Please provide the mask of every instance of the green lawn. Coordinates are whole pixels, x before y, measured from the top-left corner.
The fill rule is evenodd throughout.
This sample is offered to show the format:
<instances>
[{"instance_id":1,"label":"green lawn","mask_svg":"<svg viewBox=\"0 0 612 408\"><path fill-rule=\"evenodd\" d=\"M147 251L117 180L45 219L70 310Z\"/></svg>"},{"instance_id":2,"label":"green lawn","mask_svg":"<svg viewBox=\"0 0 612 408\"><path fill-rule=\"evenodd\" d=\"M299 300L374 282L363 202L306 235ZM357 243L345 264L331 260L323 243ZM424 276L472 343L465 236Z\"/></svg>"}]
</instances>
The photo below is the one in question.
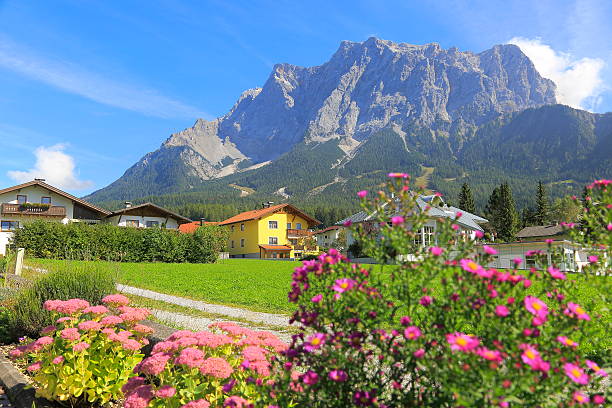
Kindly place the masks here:
<instances>
[{"instance_id":1,"label":"green lawn","mask_svg":"<svg viewBox=\"0 0 612 408\"><path fill-rule=\"evenodd\" d=\"M224 260L214 264L177 264L155 263L122 263L48 260L44 259L32 259L25 262L29 265L50 269L63 268L68 266L106 268L117 272L119 282L129 285L161 292L219 304L238 306L257 311L284 313L291 313L295 308L287 300L293 270L301 262L258 260L236 259Z\"/></svg>"}]
</instances>

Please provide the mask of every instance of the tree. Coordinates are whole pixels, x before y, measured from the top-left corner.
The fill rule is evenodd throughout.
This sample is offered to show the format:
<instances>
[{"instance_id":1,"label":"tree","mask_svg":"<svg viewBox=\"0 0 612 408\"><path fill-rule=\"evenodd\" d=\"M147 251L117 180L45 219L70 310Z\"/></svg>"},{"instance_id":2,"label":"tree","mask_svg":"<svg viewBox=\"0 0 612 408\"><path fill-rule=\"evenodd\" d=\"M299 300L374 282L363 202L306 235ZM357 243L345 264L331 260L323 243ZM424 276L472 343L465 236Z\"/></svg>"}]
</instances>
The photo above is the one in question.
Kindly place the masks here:
<instances>
[{"instance_id":1,"label":"tree","mask_svg":"<svg viewBox=\"0 0 612 408\"><path fill-rule=\"evenodd\" d=\"M526 207L522 209L521 214L521 223L522 227L533 226L531 225L536 225L537 223L535 219L536 214L532 208Z\"/></svg>"},{"instance_id":2,"label":"tree","mask_svg":"<svg viewBox=\"0 0 612 408\"><path fill-rule=\"evenodd\" d=\"M519 223L518 215L515 207L515 203L513 198L511 189L507 181L500 186L499 195L499 202L500 206L498 212L498 229L497 227L498 238L505 241L510 241L514 239Z\"/></svg>"},{"instance_id":3,"label":"tree","mask_svg":"<svg viewBox=\"0 0 612 408\"><path fill-rule=\"evenodd\" d=\"M550 221L550 203L547 194L546 189L542 181L539 181L538 186L536 198L536 208L534 216L534 220L537 225L547 225Z\"/></svg>"},{"instance_id":4,"label":"tree","mask_svg":"<svg viewBox=\"0 0 612 408\"><path fill-rule=\"evenodd\" d=\"M468 212L475 214L476 211L475 204L472 192L468 183L463 183L459 197L459 208Z\"/></svg>"},{"instance_id":5,"label":"tree","mask_svg":"<svg viewBox=\"0 0 612 408\"><path fill-rule=\"evenodd\" d=\"M580 201L574 199L571 197L567 196L565 197L556 199L552 207L551 216L551 221L558 222L556 223L564 222L568 223L573 222L577 222L579 219L582 211L582 207Z\"/></svg>"}]
</instances>

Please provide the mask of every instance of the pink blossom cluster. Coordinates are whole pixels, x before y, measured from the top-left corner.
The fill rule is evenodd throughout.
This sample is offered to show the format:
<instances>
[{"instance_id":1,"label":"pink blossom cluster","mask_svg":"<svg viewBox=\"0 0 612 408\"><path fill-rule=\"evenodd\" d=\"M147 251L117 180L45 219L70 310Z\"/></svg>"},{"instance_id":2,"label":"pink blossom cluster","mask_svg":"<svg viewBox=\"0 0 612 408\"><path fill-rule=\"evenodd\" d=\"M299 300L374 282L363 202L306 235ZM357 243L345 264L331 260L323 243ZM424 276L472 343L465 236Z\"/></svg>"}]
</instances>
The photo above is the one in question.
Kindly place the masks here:
<instances>
[{"instance_id":1,"label":"pink blossom cluster","mask_svg":"<svg viewBox=\"0 0 612 408\"><path fill-rule=\"evenodd\" d=\"M43 306L45 310L52 311L62 314L72 315L80 312L89 307L91 305L86 300L78 299L71 299L66 301L58 300L49 300L45 302Z\"/></svg>"}]
</instances>

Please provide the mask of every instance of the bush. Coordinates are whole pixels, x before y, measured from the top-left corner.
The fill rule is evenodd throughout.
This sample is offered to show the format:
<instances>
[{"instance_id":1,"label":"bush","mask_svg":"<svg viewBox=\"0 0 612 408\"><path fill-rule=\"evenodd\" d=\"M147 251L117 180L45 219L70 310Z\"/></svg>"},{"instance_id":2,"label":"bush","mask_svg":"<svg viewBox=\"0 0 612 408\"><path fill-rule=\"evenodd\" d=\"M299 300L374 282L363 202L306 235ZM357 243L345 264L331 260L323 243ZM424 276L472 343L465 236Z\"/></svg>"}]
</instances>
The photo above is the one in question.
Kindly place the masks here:
<instances>
[{"instance_id":1,"label":"bush","mask_svg":"<svg viewBox=\"0 0 612 408\"><path fill-rule=\"evenodd\" d=\"M0 305L0 344L4 344L8 343L13 339L10 332L10 328L11 312L7 307L1 306Z\"/></svg>"},{"instance_id":2,"label":"bush","mask_svg":"<svg viewBox=\"0 0 612 408\"><path fill-rule=\"evenodd\" d=\"M61 401L72 406L92 406L92 404L105 404L122 396L121 387L126 384L135 366L141 361L143 356L139 351L148 341L143 337L152 332L150 328L138 323L149 314L148 310L128 307L129 299L121 295L109 295L102 300L108 306L90 306L89 302L81 299L59 300L50 300L45 302L44 307L57 319L55 325L44 328L41 332L42 337L31 343L20 346L10 352L11 358L29 358L30 365L26 368L31 374L36 390L36 395L54 401Z\"/></svg>"},{"instance_id":3,"label":"bush","mask_svg":"<svg viewBox=\"0 0 612 408\"><path fill-rule=\"evenodd\" d=\"M255 331L241 327L231 322L210 325L218 333L182 331L176 332L165 341L155 345L150 356L137 366L136 370L141 376L132 378L124 388L126 395L125 407L153 407L157 408L174 407L218 407L223 406L240 407L256 398L257 386L262 384L270 375L270 360L275 353L285 350L287 346L269 332Z\"/></svg>"},{"instance_id":4,"label":"bush","mask_svg":"<svg viewBox=\"0 0 612 408\"><path fill-rule=\"evenodd\" d=\"M393 195L379 194L372 201L362 200L366 212L377 215L378 231L374 235L356 227L365 250L381 263L389 262L390 253L415 255L396 257L397 266L390 275L353 264L334 250L296 269L289 298L299 306L292 319L302 324L302 333L295 335L291 346L276 366L278 374L271 388L262 390L260 404L282 406L342 407L355 406L391 407L425 406L429 407L522 406L554 407L581 404L590 401L603 405L609 392L601 382L607 374L599 365L605 366L610 361L590 361L582 344L591 341L591 333L600 333L600 317L572 298L574 282L553 265L544 271L530 270L520 274L518 270L500 271L484 267L495 253L494 248L483 246L485 255L475 255L474 243L461 237L454 219L438 219L437 247L422 248L414 244L415 233L427 222L427 215L411 212L416 205L403 176L395 174L388 187L402 202L398 209ZM612 201L609 194L598 201L607 221L596 225L611 230ZM587 276L606 286L607 276ZM590 258L593 265L603 260L599 258Z\"/></svg>"},{"instance_id":5,"label":"bush","mask_svg":"<svg viewBox=\"0 0 612 408\"><path fill-rule=\"evenodd\" d=\"M227 229L218 226L204 225L192 234L183 234L177 231L160 228L128 228L115 226L108 224L89 225L82 223L73 223L65 224L42 221L33 221L16 230L13 237L12 246L25 248L28 256L41 258L83 260L99 260L133 262L168 262L179 263L184 262L201 263L206 262L211 263L216 261L220 252L224 249L227 243Z\"/></svg>"},{"instance_id":6,"label":"bush","mask_svg":"<svg viewBox=\"0 0 612 408\"><path fill-rule=\"evenodd\" d=\"M36 336L41 329L53 323L53 315L46 310L42 306L46 301L55 299L66 300L73 298L81 298L93 304L98 304L104 296L115 291L116 279L112 273L104 269L80 268L74 268L66 270L55 271L40 277L29 286L18 292L15 298L10 301L10 306L12 310L10 323L11 333L15 338L23 336Z\"/></svg>"}]
</instances>

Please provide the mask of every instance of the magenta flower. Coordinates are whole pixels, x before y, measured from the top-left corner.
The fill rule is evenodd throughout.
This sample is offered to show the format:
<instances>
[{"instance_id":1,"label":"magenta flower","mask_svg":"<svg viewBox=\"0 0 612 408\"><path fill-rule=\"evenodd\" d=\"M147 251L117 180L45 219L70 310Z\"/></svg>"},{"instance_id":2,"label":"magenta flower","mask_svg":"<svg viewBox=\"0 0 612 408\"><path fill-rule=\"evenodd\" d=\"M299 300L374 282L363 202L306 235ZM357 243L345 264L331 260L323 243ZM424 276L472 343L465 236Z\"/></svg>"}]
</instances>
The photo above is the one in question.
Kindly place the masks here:
<instances>
[{"instance_id":1,"label":"magenta flower","mask_svg":"<svg viewBox=\"0 0 612 408\"><path fill-rule=\"evenodd\" d=\"M456 332L453 334L447 334L446 336L447 342L451 345L451 350L455 351L459 350L460 351L468 352L475 349L479 344L479 339L473 336L469 335L460 332Z\"/></svg>"},{"instance_id":2,"label":"magenta flower","mask_svg":"<svg viewBox=\"0 0 612 408\"><path fill-rule=\"evenodd\" d=\"M439 256L443 253L444 249L440 247L434 246L435 247L430 247L429 250L433 256Z\"/></svg>"},{"instance_id":3,"label":"magenta flower","mask_svg":"<svg viewBox=\"0 0 612 408\"><path fill-rule=\"evenodd\" d=\"M225 359L217 357L209 357L201 364L200 371L202 374L210 376L217 378L224 379L228 378L234 371L232 367Z\"/></svg>"},{"instance_id":4,"label":"magenta flower","mask_svg":"<svg viewBox=\"0 0 612 408\"><path fill-rule=\"evenodd\" d=\"M347 380L348 376L346 372L342 370L333 370L328 375L331 380L337 382L343 382Z\"/></svg>"},{"instance_id":5,"label":"magenta flower","mask_svg":"<svg viewBox=\"0 0 612 408\"><path fill-rule=\"evenodd\" d=\"M430 296L424 296L420 298L419 303L424 306L426 307L430 305L433 301L433 298Z\"/></svg>"},{"instance_id":6,"label":"magenta flower","mask_svg":"<svg viewBox=\"0 0 612 408\"><path fill-rule=\"evenodd\" d=\"M34 343L38 346L44 347L49 345L52 344L53 344L54 340L52 337L48 336L45 336L40 338Z\"/></svg>"},{"instance_id":7,"label":"magenta flower","mask_svg":"<svg viewBox=\"0 0 612 408\"><path fill-rule=\"evenodd\" d=\"M174 363L176 364L185 365L192 368L196 367L200 367L204 361L204 354L201 350L194 348L185 348L180 352L179 356L175 359Z\"/></svg>"},{"instance_id":8,"label":"magenta flower","mask_svg":"<svg viewBox=\"0 0 612 408\"><path fill-rule=\"evenodd\" d=\"M41 334L44 335L50 334L56 331L54 330L57 330L57 327L52 325L51 326L47 326L41 330Z\"/></svg>"},{"instance_id":9,"label":"magenta flower","mask_svg":"<svg viewBox=\"0 0 612 408\"><path fill-rule=\"evenodd\" d=\"M563 367L566 375L574 382L578 384L584 385L588 384L589 380L589 376L585 373L583 369L576 365L572 363L566 363Z\"/></svg>"},{"instance_id":10,"label":"magenta flower","mask_svg":"<svg viewBox=\"0 0 612 408\"><path fill-rule=\"evenodd\" d=\"M362 190L357 193L358 197L362 199L366 197L368 193L368 191L366 190Z\"/></svg>"},{"instance_id":11,"label":"magenta flower","mask_svg":"<svg viewBox=\"0 0 612 408\"><path fill-rule=\"evenodd\" d=\"M373 404L375 399L375 395L371 392L367 391L356 391L353 396L353 400L356 406L369 406Z\"/></svg>"},{"instance_id":12,"label":"magenta flower","mask_svg":"<svg viewBox=\"0 0 612 408\"><path fill-rule=\"evenodd\" d=\"M482 270L483 268L482 266L472 260L468 259L461 259L460 262L461 267L466 271L475 274Z\"/></svg>"},{"instance_id":13,"label":"magenta flower","mask_svg":"<svg viewBox=\"0 0 612 408\"><path fill-rule=\"evenodd\" d=\"M101 319L100 323L103 325L108 326L112 326L123 323L123 321L120 317L113 315L109 315L111 316L105 316L105 317Z\"/></svg>"},{"instance_id":14,"label":"magenta flower","mask_svg":"<svg viewBox=\"0 0 612 408\"><path fill-rule=\"evenodd\" d=\"M537 349L531 345L527 344L522 344L519 346L523 351L521 357L522 361L526 364L530 366L533 370L538 371L548 372L550 369L550 364L542 359Z\"/></svg>"},{"instance_id":15,"label":"magenta flower","mask_svg":"<svg viewBox=\"0 0 612 408\"><path fill-rule=\"evenodd\" d=\"M495 311L496 315L500 317L505 317L509 315L509 310L506 306L502 305L498 305L497 307L496 305Z\"/></svg>"},{"instance_id":16,"label":"magenta flower","mask_svg":"<svg viewBox=\"0 0 612 408\"><path fill-rule=\"evenodd\" d=\"M303 382L308 385L314 385L319 381L319 377L317 373L311 370L310 370L306 373L305 373L302 379Z\"/></svg>"},{"instance_id":17,"label":"magenta flower","mask_svg":"<svg viewBox=\"0 0 612 408\"><path fill-rule=\"evenodd\" d=\"M154 394L151 385L141 385L134 389L127 395L124 403L124 407L129 408L144 408L148 407L150 401L154 398Z\"/></svg>"},{"instance_id":18,"label":"magenta flower","mask_svg":"<svg viewBox=\"0 0 612 408\"><path fill-rule=\"evenodd\" d=\"M164 385L159 388L156 392L156 397L164 399L173 397L176 393L176 389L173 387L169 385Z\"/></svg>"},{"instance_id":19,"label":"magenta flower","mask_svg":"<svg viewBox=\"0 0 612 408\"><path fill-rule=\"evenodd\" d=\"M577 402L579 404L588 404L590 401L589 397L587 395L580 391L575 391L573 395L573 400Z\"/></svg>"},{"instance_id":20,"label":"magenta flower","mask_svg":"<svg viewBox=\"0 0 612 408\"><path fill-rule=\"evenodd\" d=\"M524 300L525 307L529 312L535 316L545 319L549 312L548 307L545 303L536 297L532 296L526 296Z\"/></svg>"},{"instance_id":21,"label":"magenta flower","mask_svg":"<svg viewBox=\"0 0 612 408\"><path fill-rule=\"evenodd\" d=\"M410 176L406 173L392 172L393 173L389 173L388 176L390 178L401 178L405 179L409 177Z\"/></svg>"},{"instance_id":22,"label":"magenta flower","mask_svg":"<svg viewBox=\"0 0 612 408\"><path fill-rule=\"evenodd\" d=\"M357 283L357 282L351 279L347 278L342 278L344 279L340 279L336 280L334 286L331 288L335 291L339 293L343 293L347 291L352 289Z\"/></svg>"},{"instance_id":23,"label":"magenta flower","mask_svg":"<svg viewBox=\"0 0 612 408\"><path fill-rule=\"evenodd\" d=\"M564 336L557 336L556 340L564 345L576 348L579 344L576 342Z\"/></svg>"},{"instance_id":24,"label":"magenta flower","mask_svg":"<svg viewBox=\"0 0 612 408\"><path fill-rule=\"evenodd\" d=\"M66 340L73 341L77 340L80 338L80 334L77 328L66 328L61 331L61 337Z\"/></svg>"},{"instance_id":25,"label":"magenta flower","mask_svg":"<svg viewBox=\"0 0 612 408\"><path fill-rule=\"evenodd\" d=\"M65 359L63 356L56 356L52 361L53 364L57 365L63 363Z\"/></svg>"},{"instance_id":26,"label":"magenta flower","mask_svg":"<svg viewBox=\"0 0 612 408\"><path fill-rule=\"evenodd\" d=\"M476 230L475 233L474 232L476 238L481 239L484 237L484 233L482 231L478 230Z\"/></svg>"},{"instance_id":27,"label":"magenta flower","mask_svg":"<svg viewBox=\"0 0 612 408\"><path fill-rule=\"evenodd\" d=\"M517 265L517 267L522 263L522 259L520 258L515 258L512 260L516 267Z\"/></svg>"},{"instance_id":28,"label":"magenta flower","mask_svg":"<svg viewBox=\"0 0 612 408\"><path fill-rule=\"evenodd\" d=\"M311 298L311 301L314 303L319 303L322 299L323 298L322 294L319 294Z\"/></svg>"},{"instance_id":29,"label":"magenta flower","mask_svg":"<svg viewBox=\"0 0 612 408\"><path fill-rule=\"evenodd\" d=\"M498 251L491 247L487 245L483 245L483 249L485 252L486 253L490 255L494 255L498 254Z\"/></svg>"},{"instance_id":30,"label":"magenta flower","mask_svg":"<svg viewBox=\"0 0 612 408\"><path fill-rule=\"evenodd\" d=\"M42 363L43 362L40 361L36 362L27 367L26 370L29 371L33 372L38 371L42 368Z\"/></svg>"},{"instance_id":31,"label":"magenta flower","mask_svg":"<svg viewBox=\"0 0 612 408\"><path fill-rule=\"evenodd\" d=\"M307 342L304 348L307 352L312 352L321 348L321 346L325 343L326 339L326 338L325 334L321 333L315 333L307 338Z\"/></svg>"},{"instance_id":32,"label":"magenta flower","mask_svg":"<svg viewBox=\"0 0 612 408\"><path fill-rule=\"evenodd\" d=\"M584 320L590 320L590 317L586 312L580 305L570 302L568 302L568 306L569 312L575 316L579 319ZM567 313L567 308L566 311Z\"/></svg>"},{"instance_id":33,"label":"magenta flower","mask_svg":"<svg viewBox=\"0 0 612 408\"><path fill-rule=\"evenodd\" d=\"M139 370L140 373L151 375L159 375L165 370L167 362L171 359L171 354L158 352L145 359L140 363Z\"/></svg>"},{"instance_id":34,"label":"magenta flower","mask_svg":"<svg viewBox=\"0 0 612 408\"><path fill-rule=\"evenodd\" d=\"M417 350L413 353L413 356L416 358L422 358L425 354L425 350L422 348L421 348Z\"/></svg>"},{"instance_id":35,"label":"magenta flower","mask_svg":"<svg viewBox=\"0 0 612 408\"><path fill-rule=\"evenodd\" d=\"M344 222L343 225L344 227L348 227L352 226L353 222L350 220L348 220Z\"/></svg>"},{"instance_id":36,"label":"magenta flower","mask_svg":"<svg viewBox=\"0 0 612 408\"><path fill-rule=\"evenodd\" d=\"M590 360L586 360L586 365L591 369L598 375L604 377L608 376L608 373L600 367L594 362Z\"/></svg>"},{"instance_id":37,"label":"magenta flower","mask_svg":"<svg viewBox=\"0 0 612 408\"><path fill-rule=\"evenodd\" d=\"M88 343L84 342L79 342L73 346L73 350L76 352L80 352L85 350L89 348L90 346Z\"/></svg>"},{"instance_id":38,"label":"magenta flower","mask_svg":"<svg viewBox=\"0 0 612 408\"><path fill-rule=\"evenodd\" d=\"M590 255L592 256L588 256L588 258L587 258L590 264L591 263L597 263L599 259L598 256L594 255Z\"/></svg>"},{"instance_id":39,"label":"magenta flower","mask_svg":"<svg viewBox=\"0 0 612 408\"><path fill-rule=\"evenodd\" d=\"M409 340L415 340L421 337L422 333L418 326L408 326L404 331L404 336Z\"/></svg>"},{"instance_id":40,"label":"magenta flower","mask_svg":"<svg viewBox=\"0 0 612 408\"><path fill-rule=\"evenodd\" d=\"M99 323L94 321L89 320L89 321L82 322L78 324L78 328L83 331L99 331L102 327L103 326Z\"/></svg>"},{"instance_id":41,"label":"magenta flower","mask_svg":"<svg viewBox=\"0 0 612 408\"><path fill-rule=\"evenodd\" d=\"M553 267L553 266L549 266L551 267L548 267L548 271L552 278L561 280L565 280L567 276L558 269Z\"/></svg>"},{"instance_id":42,"label":"magenta flower","mask_svg":"<svg viewBox=\"0 0 612 408\"><path fill-rule=\"evenodd\" d=\"M209 408L211 404L207 401L203 399L197 399L199 400L192 401L180 407L183 408ZM226 399L224 402L224 404L228 402L228 401L233 402L232 398L241 398L239 397L233 397Z\"/></svg>"},{"instance_id":43,"label":"magenta flower","mask_svg":"<svg viewBox=\"0 0 612 408\"><path fill-rule=\"evenodd\" d=\"M610 231L612 231L612 223L609 223L607 226L607 230Z\"/></svg>"},{"instance_id":44,"label":"magenta flower","mask_svg":"<svg viewBox=\"0 0 612 408\"><path fill-rule=\"evenodd\" d=\"M88 313L98 315L109 313L109 311L105 306L99 305L97 306L92 306L88 307L83 310L83 313Z\"/></svg>"},{"instance_id":45,"label":"magenta flower","mask_svg":"<svg viewBox=\"0 0 612 408\"><path fill-rule=\"evenodd\" d=\"M476 350L476 354L477 354L483 358L490 361L499 362L502 360L502 356L499 350L490 350L485 347L481 347Z\"/></svg>"},{"instance_id":46,"label":"magenta flower","mask_svg":"<svg viewBox=\"0 0 612 408\"><path fill-rule=\"evenodd\" d=\"M394 216L391 218L391 222L393 226L399 225L404 223L404 217L400 216Z\"/></svg>"}]
</instances>

